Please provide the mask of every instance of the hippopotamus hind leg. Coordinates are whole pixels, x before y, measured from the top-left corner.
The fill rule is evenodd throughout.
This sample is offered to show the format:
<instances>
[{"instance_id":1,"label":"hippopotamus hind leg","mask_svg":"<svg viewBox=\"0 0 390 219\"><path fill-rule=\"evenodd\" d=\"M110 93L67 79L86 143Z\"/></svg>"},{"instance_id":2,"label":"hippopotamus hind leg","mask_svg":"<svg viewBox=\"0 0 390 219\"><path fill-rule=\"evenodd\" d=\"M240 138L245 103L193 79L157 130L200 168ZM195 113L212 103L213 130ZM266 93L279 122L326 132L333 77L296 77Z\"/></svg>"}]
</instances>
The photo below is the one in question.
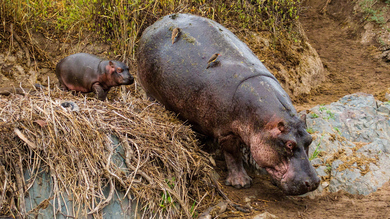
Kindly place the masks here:
<instances>
[{"instance_id":1,"label":"hippopotamus hind leg","mask_svg":"<svg viewBox=\"0 0 390 219\"><path fill-rule=\"evenodd\" d=\"M219 143L224 152L225 160L228 170L228 176L225 182L226 185L231 185L237 188L249 188L251 184L252 179L248 176L243 166L243 162L242 160L240 146L241 142L237 136L231 135L219 138Z\"/></svg>"},{"instance_id":2,"label":"hippopotamus hind leg","mask_svg":"<svg viewBox=\"0 0 390 219\"><path fill-rule=\"evenodd\" d=\"M59 86L62 91L68 91L69 89L68 88L63 81L61 77L58 77L59 82Z\"/></svg>"}]
</instances>

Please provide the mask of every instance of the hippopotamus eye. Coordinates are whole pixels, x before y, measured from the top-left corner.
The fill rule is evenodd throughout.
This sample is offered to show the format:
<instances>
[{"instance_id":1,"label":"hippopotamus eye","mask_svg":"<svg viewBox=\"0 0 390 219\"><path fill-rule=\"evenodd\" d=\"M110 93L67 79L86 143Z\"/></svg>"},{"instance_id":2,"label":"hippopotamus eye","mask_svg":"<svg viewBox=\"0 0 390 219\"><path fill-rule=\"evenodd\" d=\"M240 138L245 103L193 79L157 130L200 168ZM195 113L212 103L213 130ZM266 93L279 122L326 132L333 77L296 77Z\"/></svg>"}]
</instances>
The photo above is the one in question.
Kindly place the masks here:
<instances>
[{"instance_id":1,"label":"hippopotamus eye","mask_svg":"<svg viewBox=\"0 0 390 219\"><path fill-rule=\"evenodd\" d=\"M118 66L117 71L118 73L122 73L123 71L123 69L119 67Z\"/></svg>"},{"instance_id":2,"label":"hippopotamus eye","mask_svg":"<svg viewBox=\"0 0 390 219\"><path fill-rule=\"evenodd\" d=\"M291 150L293 150L296 144L295 142L291 141L287 141L286 146L288 148Z\"/></svg>"}]
</instances>

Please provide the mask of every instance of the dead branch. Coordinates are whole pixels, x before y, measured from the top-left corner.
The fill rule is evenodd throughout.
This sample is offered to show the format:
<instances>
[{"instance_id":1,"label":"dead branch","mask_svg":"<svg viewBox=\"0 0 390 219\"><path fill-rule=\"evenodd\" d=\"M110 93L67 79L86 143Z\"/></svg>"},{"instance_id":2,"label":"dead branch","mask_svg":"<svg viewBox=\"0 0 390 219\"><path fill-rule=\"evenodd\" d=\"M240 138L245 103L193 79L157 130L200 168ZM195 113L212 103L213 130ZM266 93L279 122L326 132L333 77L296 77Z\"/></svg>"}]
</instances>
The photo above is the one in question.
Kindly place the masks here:
<instances>
[{"instance_id":1,"label":"dead branch","mask_svg":"<svg viewBox=\"0 0 390 219\"><path fill-rule=\"evenodd\" d=\"M32 66L31 65L31 61L29 52L26 46L23 41L18 35L14 30L13 32L13 27L12 29L13 24L11 24L11 27L6 29L10 32L10 33L12 37L14 37L19 44L22 48L23 49L25 54L26 54L27 64L28 67Z\"/></svg>"},{"instance_id":2,"label":"dead branch","mask_svg":"<svg viewBox=\"0 0 390 219\"><path fill-rule=\"evenodd\" d=\"M109 204L112 198L114 193L115 187L111 179L110 180L110 191L108 196L104 201L99 203L92 211L88 212L89 216L91 214L94 214L102 210L103 208Z\"/></svg>"},{"instance_id":3,"label":"dead branch","mask_svg":"<svg viewBox=\"0 0 390 219\"><path fill-rule=\"evenodd\" d=\"M18 209L21 215L26 215L26 209L25 200L24 183L24 179L21 169L22 171L22 165L20 160L15 160L17 161L13 163L14 165L15 175L19 198L19 204Z\"/></svg>"}]
</instances>

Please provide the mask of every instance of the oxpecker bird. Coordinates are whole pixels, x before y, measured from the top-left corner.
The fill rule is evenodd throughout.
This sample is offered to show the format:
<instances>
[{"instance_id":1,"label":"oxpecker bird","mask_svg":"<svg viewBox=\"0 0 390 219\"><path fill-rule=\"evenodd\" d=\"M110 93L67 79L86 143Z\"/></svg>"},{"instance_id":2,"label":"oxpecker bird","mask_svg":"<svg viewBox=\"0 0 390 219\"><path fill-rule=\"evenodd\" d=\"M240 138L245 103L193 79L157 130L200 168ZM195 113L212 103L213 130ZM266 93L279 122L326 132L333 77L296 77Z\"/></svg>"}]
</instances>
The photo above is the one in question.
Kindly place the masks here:
<instances>
[{"instance_id":1,"label":"oxpecker bird","mask_svg":"<svg viewBox=\"0 0 390 219\"><path fill-rule=\"evenodd\" d=\"M208 65L206 69L208 69L211 65L213 63L217 60L218 56L222 56L220 54L216 53L215 54L214 53L208 61Z\"/></svg>"},{"instance_id":2,"label":"oxpecker bird","mask_svg":"<svg viewBox=\"0 0 390 219\"><path fill-rule=\"evenodd\" d=\"M171 38L172 40L172 44L174 44L175 40L179 35L180 33L180 28L177 28L173 29Z\"/></svg>"}]
</instances>

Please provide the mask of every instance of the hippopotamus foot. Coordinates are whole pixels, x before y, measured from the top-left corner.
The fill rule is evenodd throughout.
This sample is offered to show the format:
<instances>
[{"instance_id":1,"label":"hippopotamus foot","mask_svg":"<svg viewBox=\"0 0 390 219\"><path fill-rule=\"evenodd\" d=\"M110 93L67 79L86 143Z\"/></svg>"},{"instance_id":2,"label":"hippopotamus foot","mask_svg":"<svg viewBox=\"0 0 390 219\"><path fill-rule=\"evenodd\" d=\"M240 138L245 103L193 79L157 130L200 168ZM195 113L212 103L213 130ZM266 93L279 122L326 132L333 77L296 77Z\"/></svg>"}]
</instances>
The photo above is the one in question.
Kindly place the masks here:
<instances>
[{"instance_id":1,"label":"hippopotamus foot","mask_svg":"<svg viewBox=\"0 0 390 219\"><path fill-rule=\"evenodd\" d=\"M228 170L228 176L225 182L226 185L230 185L236 188L250 188L252 179L248 176L243 166L243 162L241 156L240 141L237 137L232 135L229 135L225 137L219 138L219 143L224 151L225 160Z\"/></svg>"},{"instance_id":2,"label":"hippopotamus foot","mask_svg":"<svg viewBox=\"0 0 390 219\"><path fill-rule=\"evenodd\" d=\"M236 188L249 188L251 185L252 180L247 174L243 166L243 163L241 157L239 159L231 154L225 151L224 153L225 155L225 159L228 170L228 176L225 181L225 185L230 185Z\"/></svg>"},{"instance_id":3,"label":"hippopotamus foot","mask_svg":"<svg viewBox=\"0 0 390 219\"><path fill-rule=\"evenodd\" d=\"M106 98L108 93L108 89L106 92L99 84L94 84L92 87L93 92L96 94L98 99L102 101L104 101Z\"/></svg>"}]
</instances>

